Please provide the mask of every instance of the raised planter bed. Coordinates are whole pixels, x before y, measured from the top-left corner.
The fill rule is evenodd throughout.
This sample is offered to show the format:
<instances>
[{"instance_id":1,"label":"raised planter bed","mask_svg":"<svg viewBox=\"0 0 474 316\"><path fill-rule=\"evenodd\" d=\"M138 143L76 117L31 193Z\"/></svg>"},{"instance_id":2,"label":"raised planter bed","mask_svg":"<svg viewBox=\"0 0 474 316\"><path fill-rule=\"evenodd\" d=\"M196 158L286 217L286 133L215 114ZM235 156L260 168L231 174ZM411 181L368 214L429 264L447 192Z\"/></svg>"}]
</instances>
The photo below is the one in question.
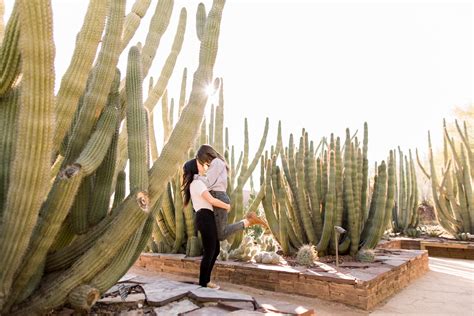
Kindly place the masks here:
<instances>
[{"instance_id":1,"label":"raised planter bed","mask_svg":"<svg viewBox=\"0 0 474 316\"><path fill-rule=\"evenodd\" d=\"M466 241L461 241L443 238L432 238L428 239L418 238L414 239L406 238L395 238L388 241L383 241L379 243L378 248L385 249L404 249L427 250L430 256L437 257L442 257L460 259L467 259L474 260L474 242Z\"/></svg>"},{"instance_id":2,"label":"raised planter bed","mask_svg":"<svg viewBox=\"0 0 474 316\"><path fill-rule=\"evenodd\" d=\"M428 271L428 256L426 251L416 251L382 249L377 250L376 263L345 263L337 269L330 265L319 262L314 266L310 268L300 266L276 265L270 265L229 261L218 261L213 272L213 280L245 285L267 290L301 295L339 302L366 310L370 310L383 301L405 287L411 282ZM151 271L171 273L197 278L199 273L200 257L187 258L183 255L161 254L155 254L143 253L135 265Z\"/></svg>"}]
</instances>

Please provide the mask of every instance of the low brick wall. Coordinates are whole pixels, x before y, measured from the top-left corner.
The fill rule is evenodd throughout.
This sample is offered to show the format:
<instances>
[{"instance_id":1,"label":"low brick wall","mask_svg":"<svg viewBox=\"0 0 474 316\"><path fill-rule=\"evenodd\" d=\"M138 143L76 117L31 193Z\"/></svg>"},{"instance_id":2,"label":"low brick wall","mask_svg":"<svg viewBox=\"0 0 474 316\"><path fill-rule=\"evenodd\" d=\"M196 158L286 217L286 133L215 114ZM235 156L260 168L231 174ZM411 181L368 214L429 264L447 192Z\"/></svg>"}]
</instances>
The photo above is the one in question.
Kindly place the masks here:
<instances>
[{"instance_id":1,"label":"low brick wall","mask_svg":"<svg viewBox=\"0 0 474 316\"><path fill-rule=\"evenodd\" d=\"M307 269L303 267L296 267L269 265L228 261L218 261L213 271L213 280L234 283L277 292L296 294L339 302L366 310L370 310L380 303L405 287L411 282L428 271L428 256L426 251L409 251L399 250L395 251L385 250L381 256L377 257L379 263L353 269L341 267L336 270L331 266L320 264L321 270ZM151 271L170 273L188 276L198 279L200 258L187 258L183 255L157 254L147 254L141 255L135 265Z\"/></svg>"},{"instance_id":2,"label":"low brick wall","mask_svg":"<svg viewBox=\"0 0 474 316\"><path fill-rule=\"evenodd\" d=\"M387 241L381 241L377 247L381 249L400 249L423 250L427 250L429 255L435 257L441 257L459 259L465 259L474 260L474 243L472 242L441 239L422 239L398 238Z\"/></svg>"}]
</instances>

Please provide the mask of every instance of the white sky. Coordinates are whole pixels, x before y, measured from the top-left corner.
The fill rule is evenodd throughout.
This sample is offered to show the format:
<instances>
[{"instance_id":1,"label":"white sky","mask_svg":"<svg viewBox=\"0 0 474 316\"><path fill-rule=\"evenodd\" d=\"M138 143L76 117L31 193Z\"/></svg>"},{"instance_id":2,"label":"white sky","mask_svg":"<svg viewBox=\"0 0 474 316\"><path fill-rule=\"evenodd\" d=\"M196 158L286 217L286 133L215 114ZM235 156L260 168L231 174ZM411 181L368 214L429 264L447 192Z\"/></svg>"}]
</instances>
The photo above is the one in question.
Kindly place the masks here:
<instances>
[{"instance_id":1,"label":"white sky","mask_svg":"<svg viewBox=\"0 0 474 316\"><path fill-rule=\"evenodd\" d=\"M333 132L343 138L346 127L362 132L364 120L369 123L369 157L371 161L384 159L390 149L399 145L405 149L418 147L424 152L427 146L427 129L433 130L435 141L440 141L442 118L449 117L453 106L466 106L473 103L474 80L473 45L473 1L299 1L227 0L224 12L215 75L225 77L225 125L229 127L231 141L238 149L242 149L244 116L249 118L251 154L255 151L262 133L265 117L270 117L270 132L266 148L275 143L278 120L282 120L286 144L290 132L299 135L303 126L309 133L311 139L316 140ZM195 13L198 1L176 0L171 24L162 41L150 74L157 78L174 36L180 8L185 5L188 10L188 28L184 46L170 83L170 95L178 98L182 69L188 65L188 89L198 60L198 44L195 32ZM53 0L55 36L57 53L56 58L57 86L70 61L75 41L88 2L79 0ZM157 1L153 1L132 43L145 40L147 29ZM14 1L6 0L6 16L10 13ZM121 59L120 66L124 75L126 56L125 52ZM127 1L127 14L133 1ZM205 0L206 8L210 8L211 1Z\"/></svg>"}]
</instances>

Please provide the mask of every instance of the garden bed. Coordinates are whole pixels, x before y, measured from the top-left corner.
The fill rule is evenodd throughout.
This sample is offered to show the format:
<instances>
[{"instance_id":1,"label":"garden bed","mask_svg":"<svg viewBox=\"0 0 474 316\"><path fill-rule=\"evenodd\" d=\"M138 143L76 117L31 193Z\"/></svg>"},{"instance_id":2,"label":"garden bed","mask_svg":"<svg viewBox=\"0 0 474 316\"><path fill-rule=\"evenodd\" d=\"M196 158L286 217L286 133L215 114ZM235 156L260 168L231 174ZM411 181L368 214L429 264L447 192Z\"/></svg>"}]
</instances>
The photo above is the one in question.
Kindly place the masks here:
<instances>
[{"instance_id":1,"label":"garden bed","mask_svg":"<svg viewBox=\"0 0 474 316\"><path fill-rule=\"evenodd\" d=\"M427 250L429 255L435 257L441 257L457 259L465 259L474 260L474 242L470 241L462 241L437 237L439 238L396 238L386 241L381 241L378 246L378 248L385 249L400 249L423 250Z\"/></svg>"},{"instance_id":2,"label":"garden bed","mask_svg":"<svg viewBox=\"0 0 474 316\"><path fill-rule=\"evenodd\" d=\"M338 269L332 265L316 261L314 266L310 267L283 265L271 265L230 261L217 261L213 274L213 279L218 282L229 282L277 292L296 294L339 302L366 310L371 309L405 287L411 282L428 271L428 255L426 251L416 251L385 249L377 249L376 254L376 260L372 263L350 262L343 262ZM135 265L151 271L171 273L198 278L201 257L186 257L180 254L159 254L143 253Z\"/></svg>"}]
</instances>

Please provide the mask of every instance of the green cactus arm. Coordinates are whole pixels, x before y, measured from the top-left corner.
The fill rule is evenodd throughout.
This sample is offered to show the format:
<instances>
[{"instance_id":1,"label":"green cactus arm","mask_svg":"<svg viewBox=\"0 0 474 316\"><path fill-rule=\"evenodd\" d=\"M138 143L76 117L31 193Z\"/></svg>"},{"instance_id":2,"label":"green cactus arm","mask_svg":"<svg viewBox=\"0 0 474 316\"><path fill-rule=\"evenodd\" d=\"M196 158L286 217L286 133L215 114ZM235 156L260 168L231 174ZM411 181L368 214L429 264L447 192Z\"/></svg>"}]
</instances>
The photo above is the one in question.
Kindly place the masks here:
<instances>
[{"instance_id":1,"label":"green cactus arm","mask_svg":"<svg viewBox=\"0 0 474 316\"><path fill-rule=\"evenodd\" d=\"M120 72L117 70L114 81L110 92L108 104L102 113L93 132L84 148L77 159L74 163L77 164L86 175L90 175L99 167L107 153L108 149L109 148L117 126L118 112L116 107L118 95L117 92L118 85L120 78Z\"/></svg>"},{"instance_id":2,"label":"green cactus arm","mask_svg":"<svg viewBox=\"0 0 474 316\"><path fill-rule=\"evenodd\" d=\"M174 4L174 0L160 0L157 4L154 15L153 15L151 20L149 30L142 51L142 55L143 79L147 76L161 39L169 24L170 19Z\"/></svg>"},{"instance_id":3,"label":"green cactus arm","mask_svg":"<svg viewBox=\"0 0 474 316\"><path fill-rule=\"evenodd\" d=\"M115 188L114 199L112 207L112 211L119 205L120 205L125 197L126 183L126 176L125 172L122 170L118 172L116 184Z\"/></svg>"},{"instance_id":4,"label":"green cactus arm","mask_svg":"<svg viewBox=\"0 0 474 316\"><path fill-rule=\"evenodd\" d=\"M20 93L19 89L12 89L3 96L0 97L0 176L0 218L2 217L4 204L8 192L9 176L11 171L10 167L12 163L14 145L16 137L15 123L18 116L19 104L19 99Z\"/></svg>"},{"instance_id":5,"label":"green cactus arm","mask_svg":"<svg viewBox=\"0 0 474 316\"><path fill-rule=\"evenodd\" d=\"M126 48L139 26L142 18L143 18L149 8L150 4L151 4L151 0L136 0L132 7L131 11L126 16L124 20L124 24L122 33L121 38L121 49L122 51Z\"/></svg>"},{"instance_id":6,"label":"green cactus arm","mask_svg":"<svg viewBox=\"0 0 474 316\"><path fill-rule=\"evenodd\" d=\"M389 225L391 217L392 211L395 205L395 200L396 180L396 167L394 159L395 155L394 151L390 150L387 171L388 175L386 204L385 205L384 220L379 230L376 243L382 238L383 234ZM416 214L417 203L417 199L416 190L417 186L415 185L413 194L416 207L415 210L415 216ZM411 162L410 169L414 172L414 165L412 159L410 155ZM414 173L412 173L412 176L415 177ZM412 221L412 227L414 224L412 219ZM416 184L416 177L415 181Z\"/></svg>"},{"instance_id":7,"label":"green cactus arm","mask_svg":"<svg viewBox=\"0 0 474 316\"><path fill-rule=\"evenodd\" d=\"M224 104L223 81L221 78L220 82L219 93L219 104L216 108L215 119L215 124L214 139L215 149L220 153L224 152Z\"/></svg>"},{"instance_id":8,"label":"green cactus arm","mask_svg":"<svg viewBox=\"0 0 474 316\"><path fill-rule=\"evenodd\" d=\"M175 229L176 227L175 239L172 251L172 253L178 253L184 240L185 236L185 231L184 206L183 199L181 193L179 189L181 180L181 174L182 173L178 172L175 178L175 182L178 189L174 191L174 195L175 217Z\"/></svg>"},{"instance_id":9,"label":"green cactus arm","mask_svg":"<svg viewBox=\"0 0 474 316\"><path fill-rule=\"evenodd\" d=\"M269 120L267 117L266 120L264 130L259 146L252 161L249 166L247 166L248 158L248 128L246 135L246 144L247 149L244 153L244 157L243 159L241 172L238 179L238 187L243 187L249 178L256 167L264 150L267 137L269 128ZM247 151L247 159L245 153Z\"/></svg>"},{"instance_id":10,"label":"green cactus arm","mask_svg":"<svg viewBox=\"0 0 474 316\"><path fill-rule=\"evenodd\" d=\"M436 173L433 155L430 133L428 131L428 148L430 167L431 180L432 194L435 206L436 213L441 225L450 233L454 235L458 234L461 230L461 225L459 225L448 211L447 208L446 200L442 192L438 193L439 184Z\"/></svg>"},{"instance_id":11,"label":"green cactus arm","mask_svg":"<svg viewBox=\"0 0 474 316\"><path fill-rule=\"evenodd\" d=\"M322 169L321 158L323 157L318 157L316 160L316 183L315 183L317 192L318 194L320 206L323 202L323 191L322 187L323 187L322 183L323 179L322 173ZM323 156L323 154L320 155Z\"/></svg>"},{"instance_id":12,"label":"green cactus arm","mask_svg":"<svg viewBox=\"0 0 474 316\"><path fill-rule=\"evenodd\" d=\"M201 41L203 40L203 35L204 29L206 22L207 17L206 14L205 6L203 3L199 3L196 14L196 30L198 39Z\"/></svg>"},{"instance_id":13,"label":"green cactus arm","mask_svg":"<svg viewBox=\"0 0 474 316\"><path fill-rule=\"evenodd\" d=\"M95 71L90 83L91 89L85 94L83 103L77 121L73 127L72 135L69 141L64 163L63 165L69 164L76 159L89 139L91 132L98 117L107 103L108 96L113 83L116 78L116 67L120 51L120 38L122 30L125 5L124 1L113 1L110 6L109 13L109 17L101 49L99 53L96 65L92 71Z\"/></svg>"},{"instance_id":14,"label":"green cactus arm","mask_svg":"<svg viewBox=\"0 0 474 316\"><path fill-rule=\"evenodd\" d=\"M353 166L351 156L351 152L350 133L348 129L346 129L346 139L344 147L344 177L343 181L344 191L344 200L347 207L348 216L349 224L349 233L351 249L350 250L351 255L355 255L358 249L359 243L359 238L357 226L357 217L354 204L353 192L352 175L352 170Z\"/></svg>"},{"instance_id":15,"label":"green cactus arm","mask_svg":"<svg viewBox=\"0 0 474 316\"><path fill-rule=\"evenodd\" d=\"M240 172L239 179L246 171L248 166L249 154L249 141L248 124L248 120L249 119L245 118L244 123L244 144L243 157L241 162L240 169L238 168L236 169L241 171ZM239 185L239 184L240 183L236 184Z\"/></svg>"},{"instance_id":16,"label":"green cactus arm","mask_svg":"<svg viewBox=\"0 0 474 316\"><path fill-rule=\"evenodd\" d=\"M459 125L457 120L455 120L455 124L459 135L464 145L465 150L467 151L467 155L469 160L470 170L470 177L474 179L474 154L472 148L472 144L471 144L469 139L469 135L467 131L467 125L465 121L464 124L464 128L465 132L464 133Z\"/></svg>"},{"instance_id":17,"label":"green cactus arm","mask_svg":"<svg viewBox=\"0 0 474 316\"><path fill-rule=\"evenodd\" d=\"M472 177L470 172L469 171L469 166L466 159L463 159L463 167L461 171L459 172L462 172L462 179L464 180L463 185L465 192L468 213L470 220L470 234L474 233L474 194L472 186L472 181L473 177ZM464 156L464 151L463 149L462 153Z\"/></svg>"},{"instance_id":18,"label":"green cactus arm","mask_svg":"<svg viewBox=\"0 0 474 316\"><path fill-rule=\"evenodd\" d=\"M91 197L91 206L88 212L88 221L89 227L94 226L108 214L110 203L111 194L113 193L113 179L115 172L116 155L119 131L119 126L117 123L116 126L115 131L110 145L106 155L102 163L95 173L94 193Z\"/></svg>"},{"instance_id":19,"label":"green cactus arm","mask_svg":"<svg viewBox=\"0 0 474 316\"><path fill-rule=\"evenodd\" d=\"M297 191L296 180L291 175L289 158L286 157L289 155L289 150L285 154L282 149L281 154L282 165L286 180L290 190L293 203L289 204L292 206L290 209L292 211L292 215L290 221L293 220L293 224L295 228L295 232L298 236L298 238L302 243L306 243L306 236L303 232L303 224L301 216L299 210L298 201L296 197ZM290 146L292 143L292 135L290 135ZM294 162L294 160L291 161Z\"/></svg>"},{"instance_id":20,"label":"green cactus arm","mask_svg":"<svg viewBox=\"0 0 474 316\"><path fill-rule=\"evenodd\" d=\"M38 215L43 200L50 188L50 175L52 142L51 141L54 130L54 70L54 60L55 50L52 32L52 13L49 1L39 1L32 3L25 1L18 2L20 33L19 46L22 58L22 67L23 77L21 89L20 106L16 128L21 132L16 135L14 155L10 169L10 179L0 229L0 248L2 255L0 260L0 311L7 301L15 274L27 249Z\"/></svg>"},{"instance_id":21,"label":"green cactus arm","mask_svg":"<svg viewBox=\"0 0 474 316\"><path fill-rule=\"evenodd\" d=\"M412 199L413 199L412 192L412 180L408 158L405 154L404 157L405 165L405 181L406 187L405 191L406 201L403 205L404 205L404 218L403 216L404 222L404 230L408 229L412 214L412 211L411 206L413 202Z\"/></svg>"},{"instance_id":22,"label":"green cactus arm","mask_svg":"<svg viewBox=\"0 0 474 316\"><path fill-rule=\"evenodd\" d=\"M323 226L321 215L319 199L318 193L315 186L316 180L316 163L313 152L308 148L308 135L309 134L305 133L304 168L305 189L309 198L312 224L313 225L317 240L319 240L321 237Z\"/></svg>"},{"instance_id":23,"label":"green cactus arm","mask_svg":"<svg viewBox=\"0 0 474 316\"><path fill-rule=\"evenodd\" d=\"M274 206L275 202L274 193L274 189L276 193L277 188L272 188L272 177L273 163L271 159L268 159L266 163L265 172L266 176L265 177L265 183L261 186L261 190L264 190L264 196L262 200L262 204L264 211L266 219L269 225L269 227L272 232L277 239L280 240L280 231L278 227L278 222L277 218L275 214Z\"/></svg>"},{"instance_id":24,"label":"green cactus arm","mask_svg":"<svg viewBox=\"0 0 474 316\"><path fill-rule=\"evenodd\" d=\"M257 194L252 202L248 208L248 212L257 212L259 206L262 202L262 201L265 196L265 186L260 186L259 192ZM268 217L266 217L267 221L268 223Z\"/></svg>"},{"instance_id":25,"label":"green cactus arm","mask_svg":"<svg viewBox=\"0 0 474 316\"><path fill-rule=\"evenodd\" d=\"M162 98L162 120L163 128L164 134L163 132L164 137L163 141L166 143L168 139L171 132L171 126L169 118L170 117L169 113L168 100L168 94L166 89L165 91Z\"/></svg>"},{"instance_id":26,"label":"green cactus arm","mask_svg":"<svg viewBox=\"0 0 474 316\"><path fill-rule=\"evenodd\" d=\"M186 66L183 70L181 85L179 103L178 113L178 117L180 116L183 109L185 105L186 99L186 94L187 76L187 69Z\"/></svg>"},{"instance_id":27,"label":"green cactus arm","mask_svg":"<svg viewBox=\"0 0 474 316\"><path fill-rule=\"evenodd\" d=\"M207 130L206 119L205 117L202 121L200 131L199 143L202 144L206 144L207 142Z\"/></svg>"},{"instance_id":28,"label":"green cactus arm","mask_svg":"<svg viewBox=\"0 0 474 316\"><path fill-rule=\"evenodd\" d=\"M145 109L146 112L148 117L148 123L149 121L148 127L148 131L150 147L151 159L151 163L153 164L159 156L156 138L155 131L154 116L152 112L151 113Z\"/></svg>"},{"instance_id":29,"label":"green cactus arm","mask_svg":"<svg viewBox=\"0 0 474 316\"><path fill-rule=\"evenodd\" d=\"M209 125L209 144L214 147L214 137L215 119L215 108L213 103L211 106L210 118Z\"/></svg>"},{"instance_id":30,"label":"green cactus arm","mask_svg":"<svg viewBox=\"0 0 474 316\"><path fill-rule=\"evenodd\" d=\"M89 4L84 20L83 26L77 36L76 44L70 64L63 77L60 86L56 99L56 127L53 142L53 152L57 152L65 136L71 125L78 102L85 88L90 73L105 24L107 12L107 1L99 0L91 0Z\"/></svg>"},{"instance_id":31,"label":"green cactus arm","mask_svg":"<svg viewBox=\"0 0 474 316\"><path fill-rule=\"evenodd\" d=\"M21 61L19 45L20 31L20 26L18 8L16 1L10 18L7 24L3 40L3 43L0 38L1 47L0 48L0 96L5 95L19 77L21 69L20 64ZM3 18L2 20L2 27L3 25Z\"/></svg>"},{"instance_id":32,"label":"green cactus arm","mask_svg":"<svg viewBox=\"0 0 474 316\"><path fill-rule=\"evenodd\" d=\"M150 111L152 111L154 107L163 94L165 90L174 68L178 56L181 50L184 38L186 27L187 15L187 11L183 8L181 11L178 26L172 46L171 51L168 56L162 69L160 75L156 84L148 96L144 104L146 108Z\"/></svg>"},{"instance_id":33,"label":"green cactus arm","mask_svg":"<svg viewBox=\"0 0 474 316\"><path fill-rule=\"evenodd\" d=\"M84 284L77 287L70 292L67 299L69 304L77 311L85 312L89 312L91 308L100 297L100 293L99 290L87 284Z\"/></svg>"},{"instance_id":34,"label":"green cactus arm","mask_svg":"<svg viewBox=\"0 0 474 316\"><path fill-rule=\"evenodd\" d=\"M368 212L367 202L368 198L367 194L368 188L368 168L369 170L368 163L368 126L367 122L364 122L364 126L363 149L363 161L362 172L361 195L361 203L360 208L363 215L363 221L367 220Z\"/></svg>"},{"instance_id":35,"label":"green cactus arm","mask_svg":"<svg viewBox=\"0 0 474 316\"><path fill-rule=\"evenodd\" d=\"M303 225L307 238L313 245L317 245L317 237L315 232L307 205L304 188L305 188L304 162L304 139L302 136L300 139L300 144L298 153L296 155L296 167L298 171L296 175L296 180L298 189L296 195Z\"/></svg>"},{"instance_id":36,"label":"green cactus arm","mask_svg":"<svg viewBox=\"0 0 474 316\"><path fill-rule=\"evenodd\" d=\"M137 197L143 208L148 207L148 187L147 142L147 136L146 119L142 101L142 73L139 48L135 46L130 49L128 57L127 77L126 81L127 109L128 155L130 159L130 192Z\"/></svg>"},{"instance_id":37,"label":"green cactus arm","mask_svg":"<svg viewBox=\"0 0 474 316\"><path fill-rule=\"evenodd\" d=\"M411 212L410 224L408 225L412 228L416 228L419 216L418 211L418 207L419 203L418 198L418 187L414 163L411 150L409 150L409 163L412 186L411 192L413 199L412 197L412 202L410 206ZM390 161L389 163L389 172L390 170ZM389 175L389 181L390 179L390 173ZM390 188L390 182L389 184L389 190Z\"/></svg>"},{"instance_id":38,"label":"green cactus arm","mask_svg":"<svg viewBox=\"0 0 474 316\"><path fill-rule=\"evenodd\" d=\"M343 188L343 166L342 159L340 142L340 138L337 136L336 143L335 159L336 165L336 206L335 225L342 226L343 218L344 205Z\"/></svg>"},{"instance_id":39,"label":"green cactus arm","mask_svg":"<svg viewBox=\"0 0 474 316\"><path fill-rule=\"evenodd\" d=\"M327 194L326 199L323 231L317 247L318 252L326 252L332 235L334 230L335 209L336 191L336 165L335 154L333 150L330 151L329 166L329 181Z\"/></svg>"},{"instance_id":40,"label":"green cactus arm","mask_svg":"<svg viewBox=\"0 0 474 316\"><path fill-rule=\"evenodd\" d=\"M378 187L376 188L377 192L377 199L375 208L374 217L371 225L366 239L362 241L364 249L373 249L377 245L379 237L379 233L382 229L385 217L386 204L387 198L387 169L386 165L383 160L381 164L378 168L378 179L377 183Z\"/></svg>"},{"instance_id":41,"label":"green cactus arm","mask_svg":"<svg viewBox=\"0 0 474 316\"><path fill-rule=\"evenodd\" d=\"M87 211L90 207L90 202L93 186L93 176L86 176L83 181L77 193L76 199L71 207L69 215L66 222L71 229L74 234L80 235L85 233L89 229L87 216L88 212Z\"/></svg>"},{"instance_id":42,"label":"green cactus arm","mask_svg":"<svg viewBox=\"0 0 474 316\"><path fill-rule=\"evenodd\" d=\"M173 202L173 199L171 185L172 184L168 183L165 191L163 196L162 205L162 212L164 220L164 223L172 239L176 239L176 225L175 212L176 214L175 206Z\"/></svg>"},{"instance_id":43,"label":"green cactus arm","mask_svg":"<svg viewBox=\"0 0 474 316\"><path fill-rule=\"evenodd\" d=\"M422 172L426 177L429 181L431 178L429 174L426 170L426 169L421 162L418 151L418 149L416 149L416 155L417 163L419 167Z\"/></svg>"}]
</instances>

